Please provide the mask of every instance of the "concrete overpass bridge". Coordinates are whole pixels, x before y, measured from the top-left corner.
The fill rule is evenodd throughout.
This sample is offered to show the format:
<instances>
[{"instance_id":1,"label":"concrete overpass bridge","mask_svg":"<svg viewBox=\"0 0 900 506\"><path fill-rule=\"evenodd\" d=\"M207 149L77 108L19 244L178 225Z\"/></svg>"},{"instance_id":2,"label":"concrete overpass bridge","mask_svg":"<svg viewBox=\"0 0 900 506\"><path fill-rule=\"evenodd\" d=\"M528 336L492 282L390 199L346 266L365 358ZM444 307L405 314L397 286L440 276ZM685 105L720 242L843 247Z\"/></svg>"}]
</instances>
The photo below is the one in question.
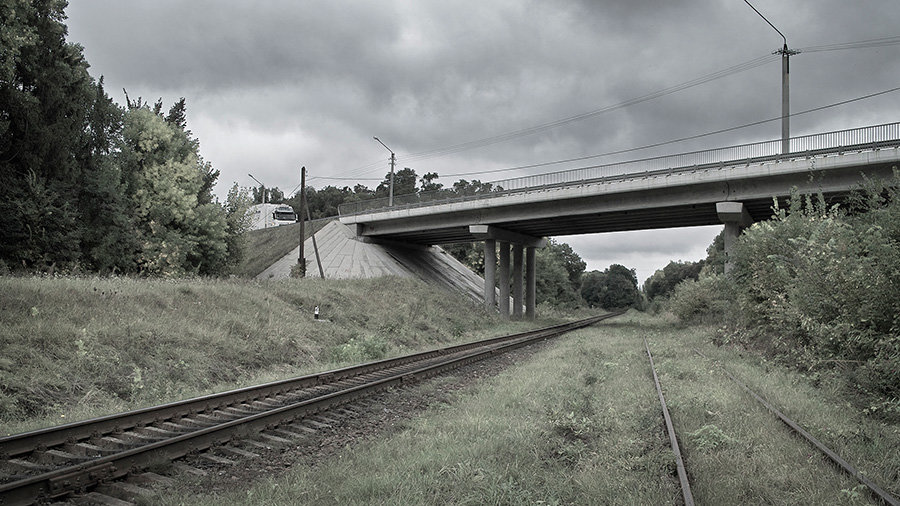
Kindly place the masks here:
<instances>
[{"instance_id":1,"label":"concrete overpass bridge","mask_svg":"<svg viewBox=\"0 0 900 506\"><path fill-rule=\"evenodd\" d=\"M889 178L900 163L900 122L791 138L789 153L781 153L782 140L778 140L601 165L492 182L492 191L460 196L445 191L394 197L393 208L384 198L340 205L340 223L356 226L356 234L364 240L427 245L480 241L485 243L485 305L496 307L494 282L499 242L500 312L509 316L509 279L513 281L513 316L522 316L534 316L534 248L545 246L544 237L606 232L724 224L726 255L743 227L770 217L774 197L784 201L794 188L802 194L822 193L829 199L838 200L860 186L864 178ZM510 272L510 247L513 264Z\"/></svg>"}]
</instances>

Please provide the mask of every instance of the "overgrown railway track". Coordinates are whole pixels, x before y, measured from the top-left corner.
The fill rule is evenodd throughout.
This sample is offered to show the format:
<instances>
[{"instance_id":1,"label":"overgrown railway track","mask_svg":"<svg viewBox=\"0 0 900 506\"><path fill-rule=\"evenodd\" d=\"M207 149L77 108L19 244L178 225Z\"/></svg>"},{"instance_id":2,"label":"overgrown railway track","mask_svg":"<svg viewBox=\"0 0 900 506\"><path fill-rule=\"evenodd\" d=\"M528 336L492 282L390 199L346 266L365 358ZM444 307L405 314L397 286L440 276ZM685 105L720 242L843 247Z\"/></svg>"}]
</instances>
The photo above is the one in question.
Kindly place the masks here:
<instances>
[{"instance_id":1,"label":"overgrown railway track","mask_svg":"<svg viewBox=\"0 0 900 506\"><path fill-rule=\"evenodd\" d=\"M726 369L719 366L721 372L774 415L789 428L826 456L841 471L853 477L868 489L874 499L890 506L900 506L900 501L895 497L867 478L852 465L794 421L788 417ZM658 377L649 345L644 338L644 344L663 415L667 433L673 453L683 500L685 505L692 506L694 502L686 465L682 456L676 432L669 412L666 403L661 384ZM694 350L701 357L708 358L700 352Z\"/></svg>"},{"instance_id":2,"label":"overgrown railway track","mask_svg":"<svg viewBox=\"0 0 900 506\"><path fill-rule=\"evenodd\" d=\"M27 504L66 496L89 489L99 483L119 478L162 461L168 461L227 442L236 437L272 430L359 399L376 391L432 376L491 356L594 324L620 314L616 312L541 329L464 344L221 393L0 438L0 504Z\"/></svg>"}]
</instances>

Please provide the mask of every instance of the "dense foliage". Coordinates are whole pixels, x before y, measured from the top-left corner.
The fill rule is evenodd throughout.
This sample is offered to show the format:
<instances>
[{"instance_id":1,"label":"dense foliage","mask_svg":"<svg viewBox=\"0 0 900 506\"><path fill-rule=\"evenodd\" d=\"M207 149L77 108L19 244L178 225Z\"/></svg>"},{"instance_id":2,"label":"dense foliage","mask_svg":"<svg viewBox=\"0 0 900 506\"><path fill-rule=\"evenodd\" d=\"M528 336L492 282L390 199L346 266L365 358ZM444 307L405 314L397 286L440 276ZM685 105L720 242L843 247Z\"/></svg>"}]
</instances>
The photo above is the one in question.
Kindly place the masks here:
<instances>
[{"instance_id":1,"label":"dense foliage","mask_svg":"<svg viewBox=\"0 0 900 506\"><path fill-rule=\"evenodd\" d=\"M161 100L153 107L138 100L120 107L105 94L102 77L98 82L91 77L80 46L66 42L65 0L26 1L11 0L0 3L0 147L0 269L19 269L36 271L81 270L165 275L222 273L240 257L240 220L213 200L211 191L219 173L199 156L199 144L187 129L183 97L163 116Z\"/></svg>"},{"instance_id":2,"label":"dense foliage","mask_svg":"<svg viewBox=\"0 0 900 506\"><path fill-rule=\"evenodd\" d=\"M601 307L609 309L632 307L640 307L642 299L641 294L638 288L636 273L634 269L630 269L619 264L614 264L603 271L591 271L584 276L581 290L581 294L586 303L593 307Z\"/></svg>"},{"instance_id":3,"label":"dense foliage","mask_svg":"<svg viewBox=\"0 0 900 506\"><path fill-rule=\"evenodd\" d=\"M683 281L689 279L697 280L706 260L695 262L672 261L663 268L654 272L644 283L644 290L646 297L650 300L660 297L666 297L670 295L678 284Z\"/></svg>"},{"instance_id":4,"label":"dense foliage","mask_svg":"<svg viewBox=\"0 0 900 506\"><path fill-rule=\"evenodd\" d=\"M684 320L715 320L729 324L723 338L736 340L785 358L814 372L831 367L841 367L859 388L883 400L867 406L871 410L888 410L900 415L900 189L900 174L887 184L872 183L844 206L829 206L820 198L793 196L788 210L775 206L773 219L754 224L737 240L733 257L735 264L731 277L703 274L698 281L677 286L670 308Z\"/></svg>"}]
</instances>

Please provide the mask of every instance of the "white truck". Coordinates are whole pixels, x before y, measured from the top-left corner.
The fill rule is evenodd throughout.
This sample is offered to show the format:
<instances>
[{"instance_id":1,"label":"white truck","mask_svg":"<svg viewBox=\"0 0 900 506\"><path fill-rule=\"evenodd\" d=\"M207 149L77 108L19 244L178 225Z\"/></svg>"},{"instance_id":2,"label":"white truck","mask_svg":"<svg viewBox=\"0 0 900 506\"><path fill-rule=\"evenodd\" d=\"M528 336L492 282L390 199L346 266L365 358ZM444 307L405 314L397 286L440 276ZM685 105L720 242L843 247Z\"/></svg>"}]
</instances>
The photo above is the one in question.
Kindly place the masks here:
<instances>
[{"instance_id":1,"label":"white truck","mask_svg":"<svg viewBox=\"0 0 900 506\"><path fill-rule=\"evenodd\" d=\"M297 216L294 210L291 206L283 204L257 204L248 208L248 214L250 217L250 230L266 228L295 223L297 220Z\"/></svg>"}]
</instances>

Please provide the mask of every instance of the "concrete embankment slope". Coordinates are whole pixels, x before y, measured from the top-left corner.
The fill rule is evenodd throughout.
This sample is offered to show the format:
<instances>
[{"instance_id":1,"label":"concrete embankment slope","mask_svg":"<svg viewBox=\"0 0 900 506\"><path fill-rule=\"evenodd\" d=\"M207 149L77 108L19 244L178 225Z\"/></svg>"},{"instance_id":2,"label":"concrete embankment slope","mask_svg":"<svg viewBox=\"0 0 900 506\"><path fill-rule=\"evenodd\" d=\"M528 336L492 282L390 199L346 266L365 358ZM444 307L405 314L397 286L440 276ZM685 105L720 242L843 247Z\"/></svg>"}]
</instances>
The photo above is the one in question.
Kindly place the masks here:
<instances>
[{"instance_id":1,"label":"concrete embankment slope","mask_svg":"<svg viewBox=\"0 0 900 506\"><path fill-rule=\"evenodd\" d=\"M442 249L436 246L424 247L366 243L358 239L350 227L333 221L315 234L322 270L326 279L369 278L390 275L419 278L428 283L448 287L466 294L475 300L483 300L484 280ZM289 277L291 268L298 262L299 246L258 275L257 279L283 279ZM304 242L304 254L307 261L307 277L319 277L319 269L311 237Z\"/></svg>"}]
</instances>

